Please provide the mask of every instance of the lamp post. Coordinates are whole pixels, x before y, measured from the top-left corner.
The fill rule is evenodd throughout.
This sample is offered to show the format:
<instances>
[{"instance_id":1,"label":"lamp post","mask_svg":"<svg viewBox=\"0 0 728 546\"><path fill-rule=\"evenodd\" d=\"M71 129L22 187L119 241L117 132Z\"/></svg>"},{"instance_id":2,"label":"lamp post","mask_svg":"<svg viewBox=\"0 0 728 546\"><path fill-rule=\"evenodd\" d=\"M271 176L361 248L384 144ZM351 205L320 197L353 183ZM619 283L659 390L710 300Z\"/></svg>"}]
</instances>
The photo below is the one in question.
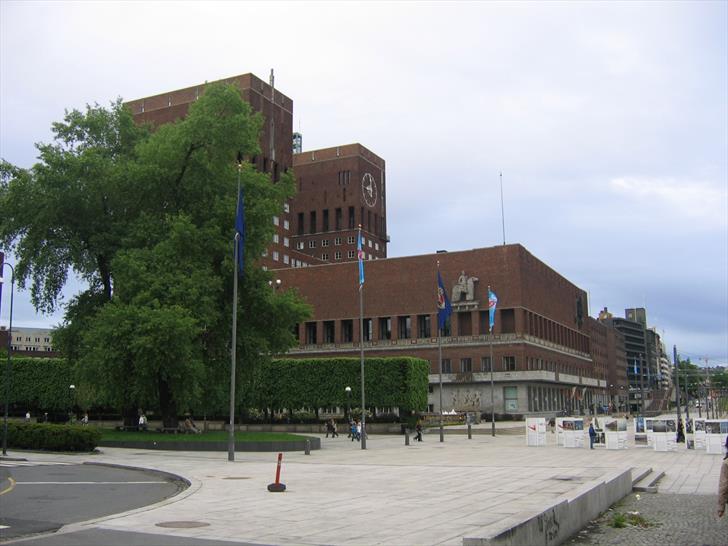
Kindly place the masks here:
<instances>
[{"instance_id":1,"label":"lamp post","mask_svg":"<svg viewBox=\"0 0 728 546\"><path fill-rule=\"evenodd\" d=\"M74 415L73 412L75 389L76 388L74 384L71 384L69 387L70 402L69 417L69 423L72 424Z\"/></svg>"},{"instance_id":2,"label":"lamp post","mask_svg":"<svg viewBox=\"0 0 728 546\"><path fill-rule=\"evenodd\" d=\"M347 410L346 414L347 420L347 427L351 421L350 406L351 408L351 392L352 390L350 386L345 387L345 389L347 397Z\"/></svg>"},{"instance_id":3,"label":"lamp post","mask_svg":"<svg viewBox=\"0 0 728 546\"><path fill-rule=\"evenodd\" d=\"M5 400L4 411L3 429L2 452L3 456L7 456L7 427L9 408L11 365L12 335L13 304L14 272L14 267L10 264L6 262L2 262L0 266L8 266L12 270L10 293L11 294L10 307L8 337L7 356L5 375L5 391L4 396ZM3 278L0 276L0 284ZM0 268L0 275L3 274Z\"/></svg>"}]
</instances>

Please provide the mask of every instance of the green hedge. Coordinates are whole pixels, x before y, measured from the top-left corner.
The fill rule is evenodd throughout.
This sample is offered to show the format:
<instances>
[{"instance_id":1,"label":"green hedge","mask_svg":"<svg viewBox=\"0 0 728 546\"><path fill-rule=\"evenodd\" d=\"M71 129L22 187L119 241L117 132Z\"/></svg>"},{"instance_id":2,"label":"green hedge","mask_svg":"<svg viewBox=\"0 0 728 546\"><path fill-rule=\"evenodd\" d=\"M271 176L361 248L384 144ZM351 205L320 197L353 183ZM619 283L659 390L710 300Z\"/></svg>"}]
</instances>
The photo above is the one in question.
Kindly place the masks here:
<instances>
[{"instance_id":1,"label":"green hedge","mask_svg":"<svg viewBox=\"0 0 728 546\"><path fill-rule=\"evenodd\" d=\"M82 426L22 423L8 422L8 446L12 448L57 451L93 451L100 441L101 431L94 427Z\"/></svg>"},{"instance_id":2,"label":"green hedge","mask_svg":"<svg viewBox=\"0 0 728 546\"><path fill-rule=\"evenodd\" d=\"M38 358L11 356L11 374L9 394L9 404L20 406L19 410L32 412L43 411L49 412L66 411L77 401L71 399L78 394L70 391L70 385L75 384L71 367L64 358ZM0 363L0 393L5 393L6 363L5 356Z\"/></svg>"}]
</instances>

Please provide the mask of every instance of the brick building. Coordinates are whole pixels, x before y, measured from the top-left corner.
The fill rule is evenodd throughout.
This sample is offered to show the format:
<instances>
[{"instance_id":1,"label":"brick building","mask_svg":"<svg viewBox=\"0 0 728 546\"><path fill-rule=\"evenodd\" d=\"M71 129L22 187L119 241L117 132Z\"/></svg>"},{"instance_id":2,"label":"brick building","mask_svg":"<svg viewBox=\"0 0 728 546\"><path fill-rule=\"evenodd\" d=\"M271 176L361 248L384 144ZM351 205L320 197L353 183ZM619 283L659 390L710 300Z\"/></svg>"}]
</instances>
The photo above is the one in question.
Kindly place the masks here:
<instances>
[{"instance_id":1,"label":"brick building","mask_svg":"<svg viewBox=\"0 0 728 546\"><path fill-rule=\"evenodd\" d=\"M435 302L437 261L447 289L452 299L453 315L442 339L443 369L443 410L490 412L491 348L493 356L495 413L546 414L583 409L592 405L608 403L606 347L602 358L592 356L591 324L586 320L587 294L539 260L519 244L473 250L368 261L365 265L365 283L363 332L359 327L358 270L356 263L328 264L302 269L280 269L273 272L283 287L294 286L313 307L313 320L299 326L299 347L289 352L290 356L359 356L359 342L363 339L366 354L380 356L407 355L427 359L431 365L429 405L436 412L439 404L437 318ZM494 332L488 333L487 286L496 292L499 300Z\"/></svg>"}]
</instances>

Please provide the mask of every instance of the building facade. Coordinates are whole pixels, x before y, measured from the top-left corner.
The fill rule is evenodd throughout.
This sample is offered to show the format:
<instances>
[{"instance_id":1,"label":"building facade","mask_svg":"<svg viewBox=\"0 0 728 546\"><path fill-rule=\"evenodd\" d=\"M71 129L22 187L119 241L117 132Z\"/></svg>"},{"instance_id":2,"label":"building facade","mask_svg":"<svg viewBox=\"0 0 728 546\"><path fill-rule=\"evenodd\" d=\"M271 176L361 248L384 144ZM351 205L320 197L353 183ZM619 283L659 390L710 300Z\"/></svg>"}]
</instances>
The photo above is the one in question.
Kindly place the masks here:
<instances>
[{"instance_id":1,"label":"building facade","mask_svg":"<svg viewBox=\"0 0 728 546\"><path fill-rule=\"evenodd\" d=\"M283 287L294 287L313 308L313 319L298 327L299 346L288 353L295 357L358 356L361 341L367 354L374 356L408 355L430 361L430 411L439 411L439 346L442 350L443 410L539 415L580 412L596 404L609 404L606 358L594 357L588 321L586 293L529 253L523 246L517 244L467 251L366 261L363 301L364 315L361 328L359 324L358 266L355 262L323 265L302 269L281 269L273 272ZM452 303L453 312L443 335L438 341L436 303L437 261ZM499 299L494 329L489 333L487 291L489 285ZM494 387L491 391L491 370Z\"/></svg>"}]
</instances>

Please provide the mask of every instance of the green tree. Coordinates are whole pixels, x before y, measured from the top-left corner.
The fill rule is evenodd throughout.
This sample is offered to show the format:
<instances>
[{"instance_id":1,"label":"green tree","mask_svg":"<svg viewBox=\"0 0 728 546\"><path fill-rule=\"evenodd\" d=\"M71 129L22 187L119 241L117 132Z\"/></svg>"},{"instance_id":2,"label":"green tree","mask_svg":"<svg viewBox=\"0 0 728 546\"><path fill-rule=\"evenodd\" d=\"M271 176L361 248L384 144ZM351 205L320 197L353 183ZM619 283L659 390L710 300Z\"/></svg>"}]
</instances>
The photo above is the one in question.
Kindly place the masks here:
<instances>
[{"instance_id":1,"label":"green tree","mask_svg":"<svg viewBox=\"0 0 728 546\"><path fill-rule=\"evenodd\" d=\"M238 180L244 189L246 201L245 270L239 285L238 347L240 388L255 366L295 344L291 328L310 313L294 292L275 293L267 285L270 275L254 264L271 239L274 227L271 221L294 191L292 176L286 172L277 183L238 159L256 154L261 122L234 86L213 85L192 105L186 118L153 131L135 126L130 114L118 100L109 110L97 106L67 113L63 123L54 123L55 143L39 146L40 162L27 171L3 162L0 166L0 217L10 219L0 227L0 241L18 256L17 274L20 285L30 280L33 302L38 310L53 310L71 267L90 285L67 305L64 322L53 338L76 368L80 379L93 385L99 398L120 408L130 422L137 408L159 407L166 426L175 426L178 415L185 411L213 411L225 408L229 379L233 271L232 246Z\"/></svg>"}]
</instances>

